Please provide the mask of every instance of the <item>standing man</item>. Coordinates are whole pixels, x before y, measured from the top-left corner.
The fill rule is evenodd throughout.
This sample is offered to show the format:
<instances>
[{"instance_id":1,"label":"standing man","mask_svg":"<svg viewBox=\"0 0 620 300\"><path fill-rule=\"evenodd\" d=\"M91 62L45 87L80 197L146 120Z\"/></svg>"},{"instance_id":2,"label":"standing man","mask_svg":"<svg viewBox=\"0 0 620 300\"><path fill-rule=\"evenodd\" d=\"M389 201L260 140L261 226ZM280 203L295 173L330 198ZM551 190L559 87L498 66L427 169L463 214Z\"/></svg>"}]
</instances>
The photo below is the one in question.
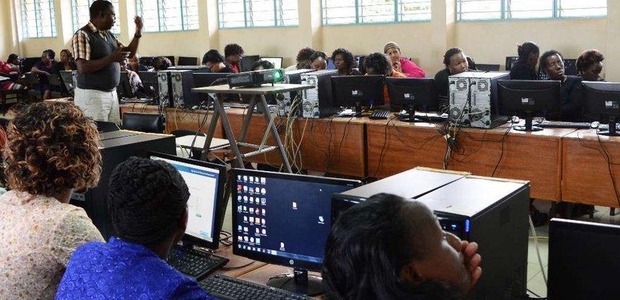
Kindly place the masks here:
<instances>
[{"instance_id":1,"label":"standing man","mask_svg":"<svg viewBox=\"0 0 620 300\"><path fill-rule=\"evenodd\" d=\"M116 39L110 31L116 20L113 5L108 1L94 1L90 7L90 20L88 24L77 31L73 36L72 45L77 65L77 87L75 91L75 104L83 110L86 115L96 120L120 123L120 116L116 88L120 81L120 63L125 63L126 59L134 55L137 50L143 24L142 19L136 15L134 20L136 27L134 37L127 48L122 43Z\"/></svg>"}]
</instances>

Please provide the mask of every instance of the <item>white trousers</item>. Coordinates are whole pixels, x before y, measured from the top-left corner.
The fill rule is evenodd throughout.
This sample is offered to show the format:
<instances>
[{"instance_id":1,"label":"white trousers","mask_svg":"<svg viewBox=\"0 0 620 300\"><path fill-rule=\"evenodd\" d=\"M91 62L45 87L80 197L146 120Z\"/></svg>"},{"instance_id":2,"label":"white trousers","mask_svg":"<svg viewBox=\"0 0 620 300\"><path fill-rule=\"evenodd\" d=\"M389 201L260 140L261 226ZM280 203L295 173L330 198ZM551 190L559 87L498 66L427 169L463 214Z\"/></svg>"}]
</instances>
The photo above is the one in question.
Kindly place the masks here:
<instances>
[{"instance_id":1,"label":"white trousers","mask_svg":"<svg viewBox=\"0 0 620 300\"><path fill-rule=\"evenodd\" d=\"M82 109L86 116L93 118L96 121L106 121L113 122L117 124L121 123L118 97L116 90L108 92L89 89L82 89L76 87L74 91L74 104Z\"/></svg>"}]
</instances>

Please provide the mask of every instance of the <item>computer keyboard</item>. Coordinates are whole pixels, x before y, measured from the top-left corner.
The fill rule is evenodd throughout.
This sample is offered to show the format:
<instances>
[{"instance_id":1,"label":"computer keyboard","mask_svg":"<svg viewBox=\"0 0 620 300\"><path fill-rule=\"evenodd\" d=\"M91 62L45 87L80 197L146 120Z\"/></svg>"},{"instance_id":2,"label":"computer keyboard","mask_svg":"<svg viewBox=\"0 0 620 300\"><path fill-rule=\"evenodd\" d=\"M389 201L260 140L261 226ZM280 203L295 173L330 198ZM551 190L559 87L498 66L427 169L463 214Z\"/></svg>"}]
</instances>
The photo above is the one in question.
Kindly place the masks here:
<instances>
[{"instance_id":1,"label":"computer keyboard","mask_svg":"<svg viewBox=\"0 0 620 300\"><path fill-rule=\"evenodd\" d=\"M386 119L390 116L391 112L388 110L375 110L373 111L372 111L370 116L368 117L371 119Z\"/></svg>"},{"instance_id":2,"label":"computer keyboard","mask_svg":"<svg viewBox=\"0 0 620 300\"><path fill-rule=\"evenodd\" d=\"M131 103L146 104L150 103L154 100L151 98L121 98L120 101L120 103L126 104L127 103Z\"/></svg>"},{"instance_id":3,"label":"computer keyboard","mask_svg":"<svg viewBox=\"0 0 620 300\"><path fill-rule=\"evenodd\" d=\"M540 123L535 125L545 128L566 128L587 129L592 128L592 123L588 122L579 122L557 121L551 121L545 120Z\"/></svg>"},{"instance_id":4,"label":"computer keyboard","mask_svg":"<svg viewBox=\"0 0 620 300\"><path fill-rule=\"evenodd\" d=\"M177 270L185 274L198 280L202 279L224 266L229 260L225 258L209 254L195 249L187 248L180 246L176 246L172 248L168 258L168 263Z\"/></svg>"},{"instance_id":5,"label":"computer keyboard","mask_svg":"<svg viewBox=\"0 0 620 300\"><path fill-rule=\"evenodd\" d=\"M312 298L276 288L262 285L218 274L215 274L199 282L200 286L213 296L222 299L254 300L267 299L284 299L299 300L312 299Z\"/></svg>"}]
</instances>

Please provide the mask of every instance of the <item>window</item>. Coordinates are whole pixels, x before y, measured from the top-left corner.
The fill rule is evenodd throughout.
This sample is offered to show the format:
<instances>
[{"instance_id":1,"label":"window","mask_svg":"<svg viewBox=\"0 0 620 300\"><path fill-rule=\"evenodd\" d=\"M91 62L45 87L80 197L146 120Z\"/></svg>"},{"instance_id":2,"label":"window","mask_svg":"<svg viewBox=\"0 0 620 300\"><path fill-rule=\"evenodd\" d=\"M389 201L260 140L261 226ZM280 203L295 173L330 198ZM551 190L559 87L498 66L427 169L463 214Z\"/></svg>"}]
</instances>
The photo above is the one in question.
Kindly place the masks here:
<instances>
[{"instance_id":1,"label":"window","mask_svg":"<svg viewBox=\"0 0 620 300\"><path fill-rule=\"evenodd\" d=\"M56 37L56 31L55 8L53 0L19 0L19 7L21 18L22 38L35 38Z\"/></svg>"},{"instance_id":2,"label":"window","mask_svg":"<svg viewBox=\"0 0 620 300\"><path fill-rule=\"evenodd\" d=\"M148 32L183 31L190 30L198 30L199 26L198 13L198 7L197 0L136 0L136 10L138 15L142 16L144 24L143 31Z\"/></svg>"},{"instance_id":3,"label":"window","mask_svg":"<svg viewBox=\"0 0 620 300\"><path fill-rule=\"evenodd\" d=\"M72 19L73 31L76 31L88 23L90 19L90 14L89 10L90 6L95 0L72 0ZM120 28L118 19L119 17L119 7L118 0L111 0L112 5L114 6L114 10L116 15L117 21L110 31L116 35L120 34Z\"/></svg>"},{"instance_id":4,"label":"window","mask_svg":"<svg viewBox=\"0 0 620 300\"><path fill-rule=\"evenodd\" d=\"M579 0L457 0L457 20L485 20L508 19L560 18L581 17L598 17L607 15L607 0L591 0L587 1Z\"/></svg>"},{"instance_id":5,"label":"window","mask_svg":"<svg viewBox=\"0 0 620 300\"><path fill-rule=\"evenodd\" d=\"M322 15L323 25L352 24L377 23L389 23L417 21L427 21L431 19L431 0L322 0Z\"/></svg>"},{"instance_id":6,"label":"window","mask_svg":"<svg viewBox=\"0 0 620 300\"><path fill-rule=\"evenodd\" d=\"M298 0L218 0L218 10L219 28L267 27L272 27L295 26L299 25L298 12Z\"/></svg>"}]
</instances>

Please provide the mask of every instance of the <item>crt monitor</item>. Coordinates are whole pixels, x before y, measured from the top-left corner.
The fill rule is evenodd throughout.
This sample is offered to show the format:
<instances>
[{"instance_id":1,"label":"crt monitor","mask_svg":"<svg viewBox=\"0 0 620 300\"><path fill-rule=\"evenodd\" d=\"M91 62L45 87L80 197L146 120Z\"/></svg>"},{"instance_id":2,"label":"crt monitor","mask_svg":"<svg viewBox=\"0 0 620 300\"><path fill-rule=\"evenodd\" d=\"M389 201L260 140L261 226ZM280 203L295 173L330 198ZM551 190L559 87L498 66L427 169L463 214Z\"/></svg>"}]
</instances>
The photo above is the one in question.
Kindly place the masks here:
<instances>
[{"instance_id":1,"label":"crt monitor","mask_svg":"<svg viewBox=\"0 0 620 300\"><path fill-rule=\"evenodd\" d=\"M408 117L402 120L409 121L416 121L415 114L416 110L426 112L432 111L437 109L438 104L436 96L434 79L430 78L398 78L386 77L385 81L388 88L388 93L390 100L390 106L393 111L405 110L407 112L406 116Z\"/></svg>"},{"instance_id":2,"label":"crt monitor","mask_svg":"<svg viewBox=\"0 0 620 300\"><path fill-rule=\"evenodd\" d=\"M359 185L360 181L244 169L234 169L232 178L233 228L233 254L257 260L292 267L296 270L294 278L286 277L273 278L266 284L303 294L314 295L321 292L319 279L307 276L307 270L321 270L325 244L331 228L331 199L333 194L349 190Z\"/></svg>"},{"instance_id":3,"label":"crt monitor","mask_svg":"<svg viewBox=\"0 0 620 300\"><path fill-rule=\"evenodd\" d=\"M260 60L260 56L258 55L246 55L248 56L243 56L240 63L240 72L242 72L251 71L252 69L253 64L257 61Z\"/></svg>"},{"instance_id":4,"label":"crt monitor","mask_svg":"<svg viewBox=\"0 0 620 300\"><path fill-rule=\"evenodd\" d=\"M544 117L548 116L559 115L561 111L561 99L560 95L561 87L561 82L556 80L498 80L498 89L499 111L499 115L509 116L516 115L525 119L525 126L516 125L513 128L520 131L536 131L543 129L533 125L532 122L533 117Z\"/></svg>"},{"instance_id":5,"label":"crt monitor","mask_svg":"<svg viewBox=\"0 0 620 300\"><path fill-rule=\"evenodd\" d=\"M616 131L616 125L620 119L620 83L614 82L597 82L583 81L583 92L584 114L586 119L591 119L601 122L605 122L609 124L609 130L599 130L598 133L602 135L620 135L620 133Z\"/></svg>"},{"instance_id":6,"label":"crt monitor","mask_svg":"<svg viewBox=\"0 0 620 300\"><path fill-rule=\"evenodd\" d=\"M158 153L153 152L149 154L150 159L166 161L178 170L189 188L190 196L187 204L188 212L188 222L184 237L182 239L184 247L189 247L198 246L217 250L219 242L219 238L227 202L224 196L226 176L226 170L225 166L207 162Z\"/></svg>"},{"instance_id":7,"label":"crt monitor","mask_svg":"<svg viewBox=\"0 0 620 300\"><path fill-rule=\"evenodd\" d=\"M547 297L551 300L558 299L618 299L617 289L618 285L618 278L617 273L620 268L620 257L618 253L620 246L620 225L615 225L553 218L549 224L548 275Z\"/></svg>"},{"instance_id":8,"label":"crt monitor","mask_svg":"<svg viewBox=\"0 0 620 300\"><path fill-rule=\"evenodd\" d=\"M384 104L384 75L351 75L349 76L334 76L331 78L334 103L335 107L342 107L355 108L357 116L361 115L361 108L364 107L372 108L372 107Z\"/></svg>"}]
</instances>

